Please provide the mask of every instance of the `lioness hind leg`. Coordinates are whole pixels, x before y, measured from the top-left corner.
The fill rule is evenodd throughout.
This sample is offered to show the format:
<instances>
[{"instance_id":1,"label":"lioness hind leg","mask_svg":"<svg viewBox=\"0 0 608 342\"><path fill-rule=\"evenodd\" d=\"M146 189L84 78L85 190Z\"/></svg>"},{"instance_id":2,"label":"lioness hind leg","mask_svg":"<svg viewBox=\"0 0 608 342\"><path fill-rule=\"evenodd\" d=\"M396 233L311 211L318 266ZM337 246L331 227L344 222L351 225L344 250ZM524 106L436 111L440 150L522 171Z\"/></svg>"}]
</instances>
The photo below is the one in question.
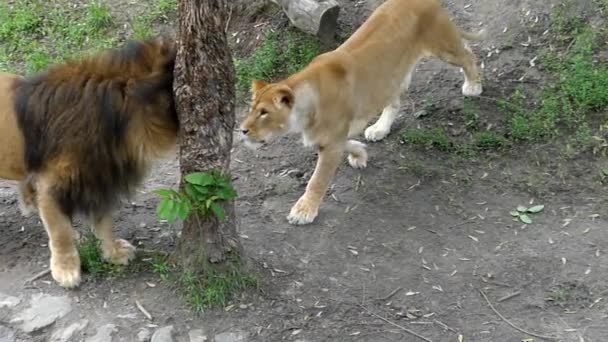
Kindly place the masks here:
<instances>
[{"instance_id":1,"label":"lioness hind leg","mask_svg":"<svg viewBox=\"0 0 608 342\"><path fill-rule=\"evenodd\" d=\"M60 286L68 288L76 287L81 282L81 272L79 255L74 242L74 231L72 230L71 219L60 207L53 195L51 187L45 182L41 182L41 186L38 189L38 207L40 212L40 216L49 238L49 246L51 254L50 265L52 277L58 282Z\"/></svg>"},{"instance_id":2,"label":"lioness hind leg","mask_svg":"<svg viewBox=\"0 0 608 342\"><path fill-rule=\"evenodd\" d=\"M347 158L349 163L351 167L356 168L365 168L367 163L368 157L366 150L366 145L358 141L354 140L348 140L345 149L348 154Z\"/></svg>"},{"instance_id":3,"label":"lioness hind leg","mask_svg":"<svg viewBox=\"0 0 608 342\"><path fill-rule=\"evenodd\" d=\"M126 265L135 257L135 247L131 245L128 241L121 239L114 239L113 231L112 217L110 213L105 213L103 214L99 214L93 215L93 228L96 236L101 242L102 254L105 260L115 264Z\"/></svg>"},{"instance_id":4,"label":"lioness hind leg","mask_svg":"<svg viewBox=\"0 0 608 342\"><path fill-rule=\"evenodd\" d=\"M387 136L396 117L400 108L401 103L400 100L400 94L396 94L393 98L389 104L384 108L380 117L374 124L368 127L365 131L365 136L366 140L373 142L382 140Z\"/></svg>"}]
</instances>

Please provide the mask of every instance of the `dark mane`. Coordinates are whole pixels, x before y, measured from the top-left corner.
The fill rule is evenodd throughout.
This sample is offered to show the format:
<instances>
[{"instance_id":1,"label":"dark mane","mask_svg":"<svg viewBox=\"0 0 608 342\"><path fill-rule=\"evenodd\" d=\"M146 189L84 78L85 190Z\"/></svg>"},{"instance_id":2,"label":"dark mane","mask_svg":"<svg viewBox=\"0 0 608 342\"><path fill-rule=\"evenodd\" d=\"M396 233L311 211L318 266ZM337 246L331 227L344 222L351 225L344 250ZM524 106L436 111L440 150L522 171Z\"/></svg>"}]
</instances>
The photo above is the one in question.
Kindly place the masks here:
<instances>
[{"instance_id":1,"label":"dark mane","mask_svg":"<svg viewBox=\"0 0 608 342\"><path fill-rule=\"evenodd\" d=\"M130 42L121 48L105 51L78 61L71 61L51 67L46 71L19 81L15 85L15 111L25 139L25 160L28 173L43 173L60 162L64 169L54 188L54 194L66 214L107 210L123 195L128 195L141 180L146 170L146 156L138 155L139 146L131 146L135 143L143 145L155 143L151 136L132 137L142 132L151 131L176 135L178 127L177 115L174 108L172 87L175 50L172 43L161 39Z\"/></svg>"}]
</instances>

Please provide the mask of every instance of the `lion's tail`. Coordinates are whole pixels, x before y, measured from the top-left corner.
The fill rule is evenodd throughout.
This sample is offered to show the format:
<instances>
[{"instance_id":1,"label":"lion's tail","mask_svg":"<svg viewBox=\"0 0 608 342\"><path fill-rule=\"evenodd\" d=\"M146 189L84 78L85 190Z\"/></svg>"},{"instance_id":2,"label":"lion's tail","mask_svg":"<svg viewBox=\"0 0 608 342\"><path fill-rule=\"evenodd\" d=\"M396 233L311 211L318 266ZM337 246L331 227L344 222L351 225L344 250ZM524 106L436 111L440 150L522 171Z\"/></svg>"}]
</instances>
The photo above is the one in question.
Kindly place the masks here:
<instances>
[{"instance_id":1,"label":"lion's tail","mask_svg":"<svg viewBox=\"0 0 608 342\"><path fill-rule=\"evenodd\" d=\"M487 35L487 32L483 29L475 33L460 30L461 35L464 39L469 40L476 41L480 41L485 39Z\"/></svg>"}]
</instances>

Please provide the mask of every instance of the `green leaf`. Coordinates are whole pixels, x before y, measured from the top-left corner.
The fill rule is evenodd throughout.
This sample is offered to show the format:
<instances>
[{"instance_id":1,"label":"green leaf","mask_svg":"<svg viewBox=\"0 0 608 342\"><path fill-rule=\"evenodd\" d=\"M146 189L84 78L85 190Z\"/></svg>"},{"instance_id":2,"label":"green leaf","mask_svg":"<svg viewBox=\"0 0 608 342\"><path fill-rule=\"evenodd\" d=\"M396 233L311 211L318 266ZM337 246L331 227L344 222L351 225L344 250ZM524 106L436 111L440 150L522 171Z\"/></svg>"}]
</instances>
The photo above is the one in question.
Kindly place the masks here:
<instances>
[{"instance_id":1,"label":"green leaf","mask_svg":"<svg viewBox=\"0 0 608 342\"><path fill-rule=\"evenodd\" d=\"M169 189L157 189L159 190L154 190L153 193L154 193L162 198L170 198L175 196L179 196L179 192L178 194L176 191Z\"/></svg>"},{"instance_id":2,"label":"green leaf","mask_svg":"<svg viewBox=\"0 0 608 342\"><path fill-rule=\"evenodd\" d=\"M514 216L515 217L520 215L521 214L517 211L510 211L510 215Z\"/></svg>"},{"instance_id":3,"label":"green leaf","mask_svg":"<svg viewBox=\"0 0 608 342\"><path fill-rule=\"evenodd\" d=\"M527 210L529 213L537 213L541 212L544 208L544 205L537 205L532 207Z\"/></svg>"},{"instance_id":4,"label":"green leaf","mask_svg":"<svg viewBox=\"0 0 608 342\"><path fill-rule=\"evenodd\" d=\"M172 202L172 200L166 198L162 200L161 201L157 207L157 214L159 217L164 219L165 216L169 206L170 202Z\"/></svg>"},{"instance_id":5,"label":"green leaf","mask_svg":"<svg viewBox=\"0 0 608 342\"><path fill-rule=\"evenodd\" d=\"M189 215L191 210L191 206L189 202L187 201L184 201L180 202L177 208L177 215L181 220L185 220L188 216Z\"/></svg>"},{"instance_id":6,"label":"green leaf","mask_svg":"<svg viewBox=\"0 0 608 342\"><path fill-rule=\"evenodd\" d=\"M519 218L523 223L527 224L531 224L532 222L532 221L528 215L524 214L523 214L519 216Z\"/></svg>"},{"instance_id":7,"label":"green leaf","mask_svg":"<svg viewBox=\"0 0 608 342\"><path fill-rule=\"evenodd\" d=\"M232 188L224 187L226 188L222 188L217 191L217 194L220 199L226 200L230 200L236 197L236 190L235 192Z\"/></svg>"},{"instance_id":8,"label":"green leaf","mask_svg":"<svg viewBox=\"0 0 608 342\"><path fill-rule=\"evenodd\" d=\"M222 222L225 218L225 212L223 208L218 204L214 202L212 204L211 202L210 208L218 219Z\"/></svg>"},{"instance_id":9,"label":"green leaf","mask_svg":"<svg viewBox=\"0 0 608 342\"><path fill-rule=\"evenodd\" d=\"M187 182L193 184L204 186L206 186L214 183L214 179L213 175L205 172L196 172L187 175L184 177L186 181Z\"/></svg>"},{"instance_id":10,"label":"green leaf","mask_svg":"<svg viewBox=\"0 0 608 342\"><path fill-rule=\"evenodd\" d=\"M523 206L519 205L517 208L518 213L519 212L523 212L522 213L527 211L527 208Z\"/></svg>"}]
</instances>

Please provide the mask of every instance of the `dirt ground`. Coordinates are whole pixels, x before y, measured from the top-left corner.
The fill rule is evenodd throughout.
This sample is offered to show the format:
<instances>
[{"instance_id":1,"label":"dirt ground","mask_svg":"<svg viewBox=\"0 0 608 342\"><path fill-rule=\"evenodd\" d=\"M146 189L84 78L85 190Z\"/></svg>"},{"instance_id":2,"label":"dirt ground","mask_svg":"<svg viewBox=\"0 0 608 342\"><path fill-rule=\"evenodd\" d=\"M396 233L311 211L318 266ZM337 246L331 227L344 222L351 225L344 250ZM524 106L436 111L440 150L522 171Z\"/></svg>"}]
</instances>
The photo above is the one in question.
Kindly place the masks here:
<instances>
[{"instance_id":1,"label":"dirt ground","mask_svg":"<svg viewBox=\"0 0 608 342\"><path fill-rule=\"evenodd\" d=\"M214 334L238 331L250 341L421 341L404 330L409 329L433 341L543 341L511 327L507 320L518 327L562 341L606 341L608 337L608 240L605 189L594 176L606 162L587 155L568 160L549 146L517 146L506 152L484 154L469 160L444 152L423 150L402 144L398 133L401 129L439 123L456 131L463 126L461 85L462 76L458 69L429 58L419 65L408 95L392 133L384 142L368 144L369 166L360 172L343 163L314 224L292 227L285 218L293 204L302 193L315 161L315 152L302 147L298 137L286 137L254 153L237 142L234 149L232 167L237 180L239 229L247 256L264 270L262 292L245 294L228 310L216 310L194 315L170 286L148 270L102 281L86 277L79 289L65 292L47 276L24 288L24 281L48 266L47 237L38 217L23 218L18 210L12 184L3 183L0 192L0 292L24 298L42 292L54 295L66 295L74 300L73 311L53 325L31 335L15 332L24 341L46 341L53 330L83 317L95 323L83 330L88 337L100 326L111 323L118 327L114 341L134 341L139 328L174 325L179 341L187 341L188 330L202 328L211 339ZM476 100L482 125L505 125L493 99L507 95L515 86L538 87L543 72L529 64L541 48L552 5L560 1L453 0L444 2L461 26L472 30L482 26L489 32L488 39L472 47L484 65L485 96ZM157 222L153 189L175 185L179 172L176 160L160 162L133 203L124 205L115 220L117 234L144 249L173 249L176 228ZM364 1L342 1L341 25L347 30L361 23L372 7ZM513 221L510 211L533 204L545 204L545 210L534 216L530 226ZM439 109L430 115L416 119L412 115L429 96ZM150 321L135 307L135 299L154 317ZM8 323L10 313L0 311L0 323ZM484 294L503 318L499 317L484 298ZM530 46L521 46L530 36ZM269 21L261 16L256 22ZM77 222L80 232L87 231Z\"/></svg>"}]
</instances>

